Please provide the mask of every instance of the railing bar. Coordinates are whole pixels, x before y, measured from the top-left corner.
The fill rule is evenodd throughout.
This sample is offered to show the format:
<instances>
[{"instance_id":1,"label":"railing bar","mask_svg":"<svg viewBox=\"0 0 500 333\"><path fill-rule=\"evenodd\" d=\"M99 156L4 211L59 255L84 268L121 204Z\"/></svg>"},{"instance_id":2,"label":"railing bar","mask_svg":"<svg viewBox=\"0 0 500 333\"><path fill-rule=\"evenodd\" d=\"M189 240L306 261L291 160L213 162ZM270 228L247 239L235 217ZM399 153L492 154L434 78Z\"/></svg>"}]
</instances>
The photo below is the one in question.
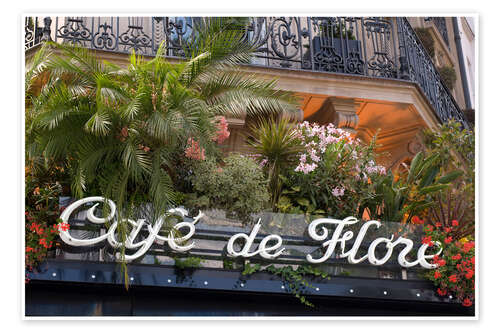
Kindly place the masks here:
<instances>
[{"instance_id":1,"label":"railing bar","mask_svg":"<svg viewBox=\"0 0 500 333\"><path fill-rule=\"evenodd\" d=\"M116 18L117 26L117 36L116 34L117 38L116 49L119 53L120 37L119 37L120 35L120 31L119 33L120 25L119 18L121 17L117 16Z\"/></svg>"},{"instance_id":2,"label":"railing bar","mask_svg":"<svg viewBox=\"0 0 500 333\"><path fill-rule=\"evenodd\" d=\"M311 69L314 71L316 69L315 66L314 55L315 53L313 39L313 34L311 22L311 17L307 17L308 30L309 38L310 51Z\"/></svg>"},{"instance_id":3,"label":"railing bar","mask_svg":"<svg viewBox=\"0 0 500 333\"><path fill-rule=\"evenodd\" d=\"M365 21L363 17L361 19L361 30L363 49L364 54L363 59L365 59L363 67L364 67L364 72L367 77L369 75L368 70L368 65L366 59L368 59L368 56L366 48L366 38Z\"/></svg>"},{"instance_id":4,"label":"railing bar","mask_svg":"<svg viewBox=\"0 0 500 333\"><path fill-rule=\"evenodd\" d=\"M393 62L395 66L396 72L396 77L400 78L399 67L397 63L397 57L396 38L396 34L394 28L393 22L394 21L390 20L391 32L393 48Z\"/></svg>"}]
</instances>

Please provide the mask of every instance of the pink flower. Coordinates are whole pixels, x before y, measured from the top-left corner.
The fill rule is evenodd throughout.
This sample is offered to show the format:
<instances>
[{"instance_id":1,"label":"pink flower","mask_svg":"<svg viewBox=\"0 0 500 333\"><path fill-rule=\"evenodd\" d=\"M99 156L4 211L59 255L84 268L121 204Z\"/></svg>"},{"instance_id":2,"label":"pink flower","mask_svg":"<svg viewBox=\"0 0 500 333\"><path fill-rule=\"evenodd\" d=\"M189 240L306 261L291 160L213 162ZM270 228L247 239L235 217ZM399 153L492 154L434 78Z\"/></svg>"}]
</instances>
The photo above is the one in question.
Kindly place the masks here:
<instances>
[{"instance_id":1,"label":"pink flower","mask_svg":"<svg viewBox=\"0 0 500 333\"><path fill-rule=\"evenodd\" d=\"M219 144L223 143L230 135L230 131L228 131L228 124L226 118L222 116L223 117L220 117L217 125L218 129L214 138L212 139L215 141Z\"/></svg>"},{"instance_id":2,"label":"pink flower","mask_svg":"<svg viewBox=\"0 0 500 333\"><path fill-rule=\"evenodd\" d=\"M342 187L338 188L340 187L335 187L332 191L332 195L336 197L340 197L344 195L344 192L346 190Z\"/></svg>"},{"instance_id":3,"label":"pink flower","mask_svg":"<svg viewBox=\"0 0 500 333\"><path fill-rule=\"evenodd\" d=\"M188 141L188 146L185 151L185 153L186 157L197 160L205 160L205 149L199 147L199 143L195 140L193 138L189 138Z\"/></svg>"},{"instance_id":4,"label":"pink flower","mask_svg":"<svg viewBox=\"0 0 500 333\"><path fill-rule=\"evenodd\" d=\"M313 171L317 168L317 164L313 163L311 164L305 163L301 163L296 167L295 171L297 172L301 172L305 174L307 174Z\"/></svg>"}]
</instances>

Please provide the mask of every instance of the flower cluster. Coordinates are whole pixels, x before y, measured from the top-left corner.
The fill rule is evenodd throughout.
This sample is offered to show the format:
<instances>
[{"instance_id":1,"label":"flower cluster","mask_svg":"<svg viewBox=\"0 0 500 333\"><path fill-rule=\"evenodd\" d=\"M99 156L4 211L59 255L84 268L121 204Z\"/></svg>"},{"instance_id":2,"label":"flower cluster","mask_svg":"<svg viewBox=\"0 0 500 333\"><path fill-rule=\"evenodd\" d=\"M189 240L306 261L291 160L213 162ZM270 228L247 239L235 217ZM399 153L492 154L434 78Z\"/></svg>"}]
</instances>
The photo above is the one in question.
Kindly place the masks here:
<instances>
[{"instance_id":1,"label":"flower cluster","mask_svg":"<svg viewBox=\"0 0 500 333\"><path fill-rule=\"evenodd\" d=\"M187 142L187 147L185 150L185 156L192 159L197 160L205 160L205 149L199 146L199 142L192 138L189 138Z\"/></svg>"},{"instance_id":2,"label":"flower cluster","mask_svg":"<svg viewBox=\"0 0 500 333\"><path fill-rule=\"evenodd\" d=\"M25 254L26 282L28 282L30 272L35 268L47 257L48 251L54 247L59 231L65 230L69 230L69 224L62 222L59 218L62 209L59 205L58 199L62 192L62 186L58 183L46 183L31 177L31 173L27 173L26 182L25 217Z\"/></svg>"},{"instance_id":3,"label":"flower cluster","mask_svg":"<svg viewBox=\"0 0 500 333\"><path fill-rule=\"evenodd\" d=\"M463 306L471 306L474 301L475 279L475 245L474 241L464 238L460 240L455 240L451 235L454 229L459 226L458 221L453 220L451 228L443 228L441 224L437 223L435 228L430 225L423 227L426 235L421 242L425 244L434 245L438 242L443 249L440 256L434 256L432 263L439 266L434 270L426 273L426 277L432 281L438 287L437 294L441 296L453 295L461 301Z\"/></svg>"},{"instance_id":4,"label":"flower cluster","mask_svg":"<svg viewBox=\"0 0 500 333\"><path fill-rule=\"evenodd\" d=\"M217 130L215 136L213 137L213 141L215 141L219 144L221 144L230 136L230 132L228 129L228 123L225 117L221 116L218 120L217 125Z\"/></svg>"},{"instance_id":5,"label":"flower cluster","mask_svg":"<svg viewBox=\"0 0 500 333\"><path fill-rule=\"evenodd\" d=\"M296 172L300 172L307 174L315 170L321 160L321 155L325 153L330 144L341 142L341 141L351 146L356 141L359 143L359 140L355 140L352 137L349 132L343 130L335 127L332 123L325 126L321 126L317 124L311 124L306 121L298 125L298 136L306 148L306 152L300 155L300 163L295 169Z\"/></svg>"},{"instance_id":6,"label":"flower cluster","mask_svg":"<svg viewBox=\"0 0 500 333\"><path fill-rule=\"evenodd\" d=\"M297 125L297 137L304 148L303 152L297 156L297 161L290 171L288 186L281 198L281 209L285 212L293 211L294 205L299 205L303 211L339 216L347 216L355 214L361 214L368 201L375 197L375 183L381 179L386 173L386 168L375 163L375 142L366 145L347 131L338 128L333 124L322 125L312 124L306 121Z\"/></svg>"},{"instance_id":7,"label":"flower cluster","mask_svg":"<svg viewBox=\"0 0 500 333\"><path fill-rule=\"evenodd\" d=\"M69 230L70 226L68 223L64 223L59 219L55 220L60 223L51 224L53 225L51 226L41 221L35 221L35 215L28 211L25 212L26 226L26 240L25 255L26 265L29 271L47 256L47 251L53 247L55 239L60 231L65 231Z\"/></svg>"}]
</instances>

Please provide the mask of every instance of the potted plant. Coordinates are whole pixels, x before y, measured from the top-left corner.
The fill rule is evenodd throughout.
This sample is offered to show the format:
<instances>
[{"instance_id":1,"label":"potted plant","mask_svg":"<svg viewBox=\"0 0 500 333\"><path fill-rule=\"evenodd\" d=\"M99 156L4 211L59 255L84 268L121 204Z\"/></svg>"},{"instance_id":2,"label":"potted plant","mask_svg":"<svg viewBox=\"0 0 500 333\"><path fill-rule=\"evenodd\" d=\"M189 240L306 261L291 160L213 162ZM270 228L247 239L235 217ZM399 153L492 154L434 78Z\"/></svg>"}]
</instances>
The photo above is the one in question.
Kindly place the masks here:
<instances>
[{"instance_id":1,"label":"potted plant","mask_svg":"<svg viewBox=\"0 0 500 333\"><path fill-rule=\"evenodd\" d=\"M347 27L344 21L322 20L318 22L319 30L319 34L312 39L311 45L304 55L304 59L309 59L313 62L318 63L317 56L320 55L323 57L331 58L329 65L319 64L321 70L326 71L345 73L345 59L352 56L354 54L359 54L361 58L362 51L361 42L356 40L353 29ZM337 56L342 59L336 63L336 59Z\"/></svg>"}]
</instances>

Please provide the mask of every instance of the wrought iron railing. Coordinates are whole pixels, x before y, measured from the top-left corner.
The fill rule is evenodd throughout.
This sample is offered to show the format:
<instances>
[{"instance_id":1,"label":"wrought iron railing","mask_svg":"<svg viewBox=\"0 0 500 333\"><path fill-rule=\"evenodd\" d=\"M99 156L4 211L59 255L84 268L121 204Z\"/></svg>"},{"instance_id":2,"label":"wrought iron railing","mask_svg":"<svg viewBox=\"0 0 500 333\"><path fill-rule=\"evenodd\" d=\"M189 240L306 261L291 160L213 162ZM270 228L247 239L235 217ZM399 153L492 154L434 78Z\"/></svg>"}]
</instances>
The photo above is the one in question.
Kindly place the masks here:
<instances>
[{"instance_id":1,"label":"wrought iron railing","mask_svg":"<svg viewBox=\"0 0 500 333\"><path fill-rule=\"evenodd\" d=\"M401 68L401 78L409 80L418 84L433 107L441 123L453 118L462 123L465 128L470 127L463 112L457 104L451 93L442 79L431 58L418 38L415 32L405 18L397 18Z\"/></svg>"},{"instance_id":2,"label":"wrought iron railing","mask_svg":"<svg viewBox=\"0 0 500 333\"><path fill-rule=\"evenodd\" d=\"M33 47L41 43L42 32L42 28L40 25L39 18L37 17L26 17L25 20L25 25L24 29L25 33L25 49L28 49Z\"/></svg>"},{"instance_id":3,"label":"wrought iron railing","mask_svg":"<svg viewBox=\"0 0 500 333\"><path fill-rule=\"evenodd\" d=\"M462 112L441 80L438 72L408 22L405 18L358 17L251 17L246 27L246 38L258 49L250 65L303 70L307 70L373 77L408 80L418 83L442 122L455 117L465 127L469 127ZM31 31L26 23L25 45L27 50L45 39L52 39L57 42L70 43L97 50L128 53L132 50L142 55L155 55L161 42L166 41L166 57L184 57L184 46L187 42L199 17L58 17L53 20L49 18L44 18L44 25L39 32L39 38L29 42Z\"/></svg>"},{"instance_id":4,"label":"wrought iron railing","mask_svg":"<svg viewBox=\"0 0 500 333\"><path fill-rule=\"evenodd\" d=\"M447 30L446 21L445 17L431 17L432 21L448 47L449 47L448 31Z\"/></svg>"}]
</instances>

